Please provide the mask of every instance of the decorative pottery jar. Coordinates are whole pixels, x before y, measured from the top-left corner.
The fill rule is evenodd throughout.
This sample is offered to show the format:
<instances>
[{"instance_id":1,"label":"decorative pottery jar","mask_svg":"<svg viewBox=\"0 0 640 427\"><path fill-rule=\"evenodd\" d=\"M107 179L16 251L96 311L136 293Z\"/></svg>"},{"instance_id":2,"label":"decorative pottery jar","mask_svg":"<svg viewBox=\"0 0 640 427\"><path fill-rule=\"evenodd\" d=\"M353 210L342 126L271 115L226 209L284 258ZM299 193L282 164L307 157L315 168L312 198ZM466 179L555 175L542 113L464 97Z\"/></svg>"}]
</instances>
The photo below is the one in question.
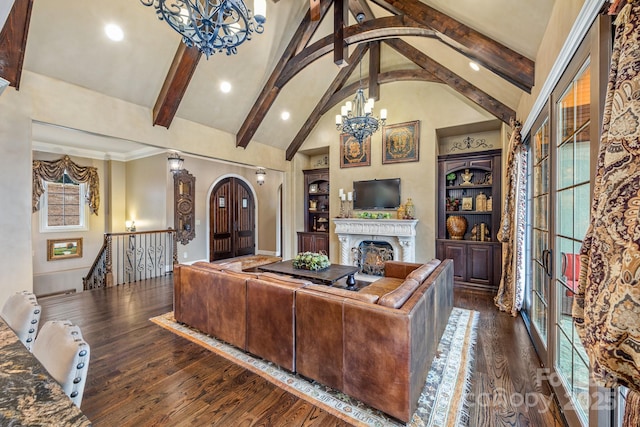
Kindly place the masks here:
<instances>
[{"instance_id":1,"label":"decorative pottery jar","mask_svg":"<svg viewBox=\"0 0 640 427\"><path fill-rule=\"evenodd\" d=\"M493 206L492 196L490 196L487 198L486 209L488 211L492 211L493 209L492 204Z\"/></svg>"},{"instance_id":2,"label":"decorative pottery jar","mask_svg":"<svg viewBox=\"0 0 640 427\"><path fill-rule=\"evenodd\" d=\"M451 239L454 240L463 240L465 234L468 226L468 223L466 218L462 216L452 215L447 218L446 223L446 227Z\"/></svg>"},{"instance_id":3,"label":"decorative pottery jar","mask_svg":"<svg viewBox=\"0 0 640 427\"><path fill-rule=\"evenodd\" d=\"M480 192L476 197L476 210L479 211L487 211L487 196L482 192Z\"/></svg>"},{"instance_id":4,"label":"decorative pottery jar","mask_svg":"<svg viewBox=\"0 0 640 427\"><path fill-rule=\"evenodd\" d=\"M405 209L404 205L401 204L397 210L397 219L404 219L405 217Z\"/></svg>"},{"instance_id":5,"label":"decorative pottery jar","mask_svg":"<svg viewBox=\"0 0 640 427\"><path fill-rule=\"evenodd\" d=\"M408 198L408 199L405 205L405 218L410 219L414 219L415 217L415 208L411 198Z\"/></svg>"},{"instance_id":6,"label":"decorative pottery jar","mask_svg":"<svg viewBox=\"0 0 640 427\"><path fill-rule=\"evenodd\" d=\"M314 199L310 200L309 201L310 206L309 209L312 210L317 210L317 200L312 200Z\"/></svg>"}]
</instances>

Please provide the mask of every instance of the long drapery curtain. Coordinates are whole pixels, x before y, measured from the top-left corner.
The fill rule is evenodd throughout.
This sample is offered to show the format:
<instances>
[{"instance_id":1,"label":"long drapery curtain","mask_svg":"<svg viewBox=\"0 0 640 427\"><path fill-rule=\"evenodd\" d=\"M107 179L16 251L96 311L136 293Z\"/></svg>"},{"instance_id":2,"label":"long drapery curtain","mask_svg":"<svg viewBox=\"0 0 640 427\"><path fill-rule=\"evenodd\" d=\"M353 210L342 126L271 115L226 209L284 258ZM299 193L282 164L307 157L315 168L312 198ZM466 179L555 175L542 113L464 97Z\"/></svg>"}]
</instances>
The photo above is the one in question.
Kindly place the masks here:
<instances>
[{"instance_id":1,"label":"long drapery curtain","mask_svg":"<svg viewBox=\"0 0 640 427\"><path fill-rule=\"evenodd\" d=\"M502 275L498 293L494 300L497 307L501 310L516 316L522 307L525 287L524 277L525 265L524 251L526 200L527 151L521 137L521 124L517 121L511 120L512 132L508 149L507 168L507 186L504 204L504 209L498 234L498 238L503 244L503 258Z\"/></svg>"},{"instance_id":2,"label":"long drapery curtain","mask_svg":"<svg viewBox=\"0 0 640 427\"><path fill-rule=\"evenodd\" d=\"M89 208L91 213L97 215L100 200L99 195L99 180L97 168L80 166L73 162L66 154L62 159L51 161L33 160L33 167L32 198L32 211L35 212L39 210L39 202L40 198L45 191L43 181L56 181L60 179L66 170L71 179L78 183L88 183L89 188L86 197Z\"/></svg>"},{"instance_id":3,"label":"long drapery curtain","mask_svg":"<svg viewBox=\"0 0 640 427\"><path fill-rule=\"evenodd\" d=\"M640 122L640 1L628 2L618 19L604 109L603 126L598 156L590 223L581 250L581 265L579 283L572 310L577 331L589 358L594 380L600 385L607 387L622 385L631 388L625 414L630 425L638 425L640 381Z\"/></svg>"}]
</instances>

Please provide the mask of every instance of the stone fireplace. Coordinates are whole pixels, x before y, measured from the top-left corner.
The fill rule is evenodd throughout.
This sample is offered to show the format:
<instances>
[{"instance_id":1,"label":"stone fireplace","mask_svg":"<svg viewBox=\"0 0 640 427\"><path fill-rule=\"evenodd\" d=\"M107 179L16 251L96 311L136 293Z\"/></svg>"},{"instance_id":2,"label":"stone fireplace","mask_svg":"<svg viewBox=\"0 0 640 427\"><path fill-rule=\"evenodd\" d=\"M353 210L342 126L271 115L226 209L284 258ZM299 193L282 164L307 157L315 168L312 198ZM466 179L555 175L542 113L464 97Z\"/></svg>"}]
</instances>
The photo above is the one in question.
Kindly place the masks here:
<instances>
[{"instance_id":1,"label":"stone fireplace","mask_svg":"<svg viewBox=\"0 0 640 427\"><path fill-rule=\"evenodd\" d=\"M393 260L408 262L415 262L415 241L417 220L370 219L342 218L334 218L335 230L340 243L340 265L357 265L356 255L352 249L359 247L360 243L364 241L385 242L389 244L393 251Z\"/></svg>"}]
</instances>

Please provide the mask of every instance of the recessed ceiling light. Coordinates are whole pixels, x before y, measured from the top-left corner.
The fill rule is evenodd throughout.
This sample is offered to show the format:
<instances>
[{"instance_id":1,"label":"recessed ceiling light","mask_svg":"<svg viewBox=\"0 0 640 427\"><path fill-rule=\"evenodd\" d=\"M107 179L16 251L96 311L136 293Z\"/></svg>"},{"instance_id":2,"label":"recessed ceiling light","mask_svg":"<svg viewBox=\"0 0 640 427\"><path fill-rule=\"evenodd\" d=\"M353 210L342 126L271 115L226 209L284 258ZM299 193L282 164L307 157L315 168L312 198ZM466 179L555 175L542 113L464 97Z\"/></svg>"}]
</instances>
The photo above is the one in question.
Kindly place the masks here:
<instances>
[{"instance_id":1,"label":"recessed ceiling light","mask_svg":"<svg viewBox=\"0 0 640 427\"><path fill-rule=\"evenodd\" d=\"M288 120L290 117L290 113L287 111L283 111L281 114L281 119L284 120Z\"/></svg>"},{"instance_id":2,"label":"recessed ceiling light","mask_svg":"<svg viewBox=\"0 0 640 427\"><path fill-rule=\"evenodd\" d=\"M115 24L107 24L105 27L105 32L108 38L114 41L119 41L123 40L124 36L123 30L117 25Z\"/></svg>"},{"instance_id":3,"label":"recessed ceiling light","mask_svg":"<svg viewBox=\"0 0 640 427\"><path fill-rule=\"evenodd\" d=\"M475 71L479 71L480 69L479 65L476 63L472 61L473 62L469 62L469 66Z\"/></svg>"},{"instance_id":4,"label":"recessed ceiling light","mask_svg":"<svg viewBox=\"0 0 640 427\"><path fill-rule=\"evenodd\" d=\"M223 81L220 85L220 90L224 93L229 93L231 90L231 85L229 82Z\"/></svg>"}]
</instances>

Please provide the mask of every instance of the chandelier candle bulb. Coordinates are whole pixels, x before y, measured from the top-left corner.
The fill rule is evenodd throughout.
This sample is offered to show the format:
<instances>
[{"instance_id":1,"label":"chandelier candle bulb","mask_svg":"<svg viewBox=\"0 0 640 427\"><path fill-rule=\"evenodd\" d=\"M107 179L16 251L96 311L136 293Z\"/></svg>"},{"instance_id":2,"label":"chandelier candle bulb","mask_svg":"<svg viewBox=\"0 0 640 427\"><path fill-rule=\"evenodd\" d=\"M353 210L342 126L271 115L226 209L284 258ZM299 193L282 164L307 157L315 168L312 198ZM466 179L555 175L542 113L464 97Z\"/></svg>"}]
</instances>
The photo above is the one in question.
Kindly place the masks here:
<instances>
[{"instance_id":1,"label":"chandelier candle bulb","mask_svg":"<svg viewBox=\"0 0 640 427\"><path fill-rule=\"evenodd\" d=\"M383 121L386 120L387 116L387 109L381 109L380 112L380 117Z\"/></svg>"},{"instance_id":2,"label":"chandelier candle bulb","mask_svg":"<svg viewBox=\"0 0 640 427\"><path fill-rule=\"evenodd\" d=\"M335 117L336 122L335 120L336 125L340 125L342 122L342 115L338 114Z\"/></svg>"},{"instance_id":3,"label":"chandelier candle bulb","mask_svg":"<svg viewBox=\"0 0 640 427\"><path fill-rule=\"evenodd\" d=\"M344 191L341 187L339 190L339 195L341 198L344 194Z\"/></svg>"},{"instance_id":4,"label":"chandelier candle bulb","mask_svg":"<svg viewBox=\"0 0 640 427\"><path fill-rule=\"evenodd\" d=\"M266 1L264 0L254 0L254 16L256 20L257 21L262 20L263 22L266 21L266 8L267 10Z\"/></svg>"},{"instance_id":5,"label":"chandelier candle bulb","mask_svg":"<svg viewBox=\"0 0 640 427\"><path fill-rule=\"evenodd\" d=\"M353 200L352 196L352 192L348 192L347 195L347 199L348 201L352 201Z\"/></svg>"},{"instance_id":6,"label":"chandelier candle bulb","mask_svg":"<svg viewBox=\"0 0 640 427\"><path fill-rule=\"evenodd\" d=\"M347 113L351 112L352 110L352 105L353 105L351 101L347 101L345 105L346 107ZM345 115L347 115L346 113Z\"/></svg>"}]
</instances>

